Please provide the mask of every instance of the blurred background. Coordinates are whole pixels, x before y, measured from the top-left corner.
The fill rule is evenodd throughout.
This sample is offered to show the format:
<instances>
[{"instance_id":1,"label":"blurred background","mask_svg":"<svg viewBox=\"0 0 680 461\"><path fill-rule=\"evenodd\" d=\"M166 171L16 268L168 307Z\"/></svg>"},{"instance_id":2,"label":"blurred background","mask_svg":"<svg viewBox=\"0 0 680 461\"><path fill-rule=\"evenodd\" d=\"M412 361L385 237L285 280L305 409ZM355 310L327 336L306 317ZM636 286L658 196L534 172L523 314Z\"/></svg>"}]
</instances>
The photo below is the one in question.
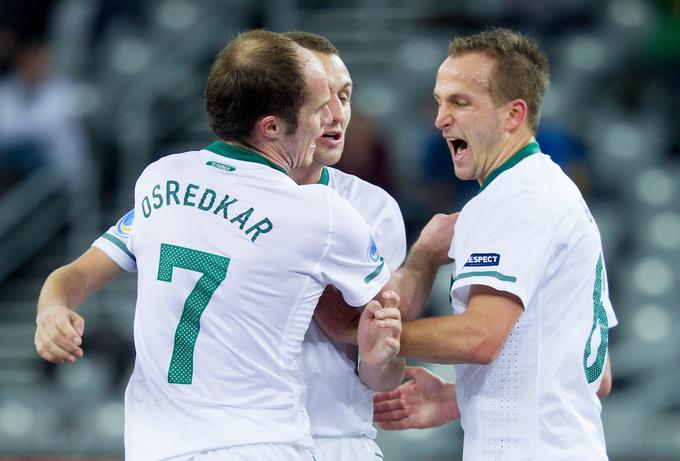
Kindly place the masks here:
<instances>
[{"instance_id":1,"label":"blurred background","mask_svg":"<svg viewBox=\"0 0 680 461\"><path fill-rule=\"evenodd\" d=\"M0 455L12 459L65 458L122 459L123 394L134 356L131 334L136 292L134 275L123 276L86 303L81 310L86 319L85 358L74 365L50 366L38 358L33 345L35 305L42 282L51 271L73 259L132 206L134 181L146 164L164 155L205 146L213 141L203 112L202 92L212 58L236 32L259 26L278 31L306 30L324 35L336 44L354 79L353 116L341 168L391 191L401 206L411 242L432 213L459 210L478 188L454 179L447 147L433 126L435 107L432 94L436 69L446 55L447 43L456 35L492 26L510 27L534 36L551 59L552 83L543 105L539 142L577 183L597 220L603 237L612 298L620 324L609 334L615 386L604 402L603 417L611 460L680 460L680 315L679 304L680 228L680 84L680 0L472 0L466 1L408 0L64 0L58 1L0 0L0 381ZM380 433L379 442L389 461L457 461L462 453L462 433L457 422L432 430ZM426 314L448 314L448 275L443 272ZM453 380L451 367L431 366L439 374Z\"/></svg>"}]
</instances>

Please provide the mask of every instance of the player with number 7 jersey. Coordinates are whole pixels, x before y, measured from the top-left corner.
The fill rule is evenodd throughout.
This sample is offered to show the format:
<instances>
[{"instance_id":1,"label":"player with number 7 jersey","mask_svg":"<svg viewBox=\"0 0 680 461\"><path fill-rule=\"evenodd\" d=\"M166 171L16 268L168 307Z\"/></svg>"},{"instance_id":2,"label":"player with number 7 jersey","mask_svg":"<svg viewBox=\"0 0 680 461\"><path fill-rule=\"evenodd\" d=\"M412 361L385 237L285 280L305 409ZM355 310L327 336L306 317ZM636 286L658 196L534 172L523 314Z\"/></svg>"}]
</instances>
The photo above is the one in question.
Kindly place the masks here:
<instances>
[{"instance_id":1,"label":"player with number 7 jersey","mask_svg":"<svg viewBox=\"0 0 680 461\"><path fill-rule=\"evenodd\" d=\"M311 419L313 437L318 433L331 433L329 428L351 434L356 438L365 437L367 441L375 437L376 431L371 424L372 414L371 392L356 375L355 346L330 341L313 321L306 332L300 362L300 372L307 386L307 406ZM395 270L403 261L406 249L404 224L398 205L386 192L358 178L332 168L324 168L319 184L328 186L349 202L370 225L371 231L389 268ZM226 258L163 244L160 253L159 280L172 282L172 269L180 266L180 260L193 261L193 265L184 263L181 267L205 274L197 280L196 288L211 293L215 291L215 282L207 286L209 280L222 281L226 278L229 262ZM187 377L191 377L193 350L187 345L195 345L199 330L198 323L191 322L188 317L192 311L198 318L205 307L192 293L185 303L199 306L196 310L185 309L179 322L168 373L168 382L187 383ZM128 273L137 271L136 259L127 247L129 237L134 228L135 215L133 209L93 243ZM178 341L178 335L190 338L190 341ZM322 440L334 440L327 437Z\"/></svg>"},{"instance_id":2,"label":"player with number 7 jersey","mask_svg":"<svg viewBox=\"0 0 680 461\"><path fill-rule=\"evenodd\" d=\"M381 292L390 279L390 271L377 251L368 226L357 212L331 188L318 184L299 186L289 175L294 168L310 165L316 142L331 117L329 83L323 66L313 54L280 35L269 31L252 31L239 35L219 54L211 70L206 90L206 107L212 128L219 140L204 149L166 156L148 166L136 182L133 224L123 248L134 259L137 267L138 291L134 321L135 365L125 396L125 445L127 461L208 459L253 460L257 459L312 460L312 438L304 398L305 386L297 366L303 338L324 288L331 284L338 288L349 306L364 306ZM374 303L362 313L365 353L371 364L371 376L398 352L399 316L377 322L378 309Z\"/></svg>"},{"instance_id":3,"label":"player with number 7 jersey","mask_svg":"<svg viewBox=\"0 0 680 461\"><path fill-rule=\"evenodd\" d=\"M390 272L376 251L369 229L357 212L331 188L320 185L297 186L287 175L246 151L218 141L202 151L167 156L148 167L136 183L136 207L94 243L125 270L138 270L138 293L135 321L136 364L126 394L126 453L143 453L151 460L180 455L177 444L187 453L212 447L258 443L311 444L302 381L297 362L303 338L319 297L327 283L340 288L349 305L363 306L386 284ZM268 179L266 191L260 188L262 178Z\"/></svg>"}]
</instances>

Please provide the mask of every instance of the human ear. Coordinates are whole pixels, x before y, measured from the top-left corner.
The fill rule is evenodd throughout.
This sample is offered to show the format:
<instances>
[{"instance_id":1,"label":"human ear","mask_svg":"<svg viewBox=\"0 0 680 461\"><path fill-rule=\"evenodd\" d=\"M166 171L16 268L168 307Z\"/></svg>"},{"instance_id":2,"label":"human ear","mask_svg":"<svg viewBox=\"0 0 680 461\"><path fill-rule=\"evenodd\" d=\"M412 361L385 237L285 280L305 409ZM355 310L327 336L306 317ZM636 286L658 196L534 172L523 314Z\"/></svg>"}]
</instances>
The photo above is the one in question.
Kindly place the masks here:
<instances>
[{"instance_id":1,"label":"human ear","mask_svg":"<svg viewBox=\"0 0 680 461\"><path fill-rule=\"evenodd\" d=\"M283 128L282 123L280 119L274 115L268 115L264 116L257 120L256 124L256 128L262 136L266 137L264 138L274 139L278 138L283 132Z\"/></svg>"},{"instance_id":2,"label":"human ear","mask_svg":"<svg viewBox=\"0 0 680 461\"><path fill-rule=\"evenodd\" d=\"M506 127L508 131L513 131L520 127L526 120L528 115L528 107L525 101L521 99L514 99L508 103L508 109L506 121Z\"/></svg>"}]
</instances>

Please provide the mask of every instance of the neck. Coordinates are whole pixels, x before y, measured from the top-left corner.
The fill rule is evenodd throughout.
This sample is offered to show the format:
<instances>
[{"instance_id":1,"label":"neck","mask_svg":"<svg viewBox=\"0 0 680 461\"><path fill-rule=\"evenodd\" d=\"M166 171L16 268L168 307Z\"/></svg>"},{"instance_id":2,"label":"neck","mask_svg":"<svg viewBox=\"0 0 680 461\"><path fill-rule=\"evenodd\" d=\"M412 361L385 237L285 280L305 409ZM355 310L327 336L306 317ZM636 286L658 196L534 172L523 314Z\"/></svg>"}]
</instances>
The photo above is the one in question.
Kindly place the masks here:
<instances>
[{"instance_id":1,"label":"neck","mask_svg":"<svg viewBox=\"0 0 680 461\"><path fill-rule=\"evenodd\" d=\"M312 184L316 184L320 181L324 165L313 161L312 164L307 167L294 169L290 174L290 177L299 185Z\"/></svg>"},{"instance_id":2,"label":"neck","mask_svg":"<svg viewBox=\"0 0 680 461\"><path fill-rule=\"evenodd\" d=\"M492 163L484 176L478 179L479 184L482 185L489 175L525 146L531 142L535 142L535 138L533 134L529 132L525 133L522 133L515 136L511 136L501 145L499 154Z\"/></svg>"},{"instance_id":3,"label":"neck","mask_svg":"<svg viewBox=\"0 0 680 461\"><path fill-rule=\"evenodd\" d=\"M287 174L290 174L294 167L291 162L290 158L277 151L273 146L252 144L247 141L240 141L235 140L231 141L223 141L223 142L249 150L256 153L285 170Z\"/></svg>"}]
</instances>

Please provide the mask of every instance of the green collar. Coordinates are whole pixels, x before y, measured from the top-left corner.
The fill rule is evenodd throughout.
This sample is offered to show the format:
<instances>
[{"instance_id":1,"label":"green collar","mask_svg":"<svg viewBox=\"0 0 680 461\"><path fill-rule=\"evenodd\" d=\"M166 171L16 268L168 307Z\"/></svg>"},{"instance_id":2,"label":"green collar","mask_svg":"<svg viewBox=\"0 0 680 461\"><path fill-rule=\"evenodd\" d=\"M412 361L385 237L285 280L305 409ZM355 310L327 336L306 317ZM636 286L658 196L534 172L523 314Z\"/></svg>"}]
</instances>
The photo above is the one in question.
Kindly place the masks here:
<instances>
[{"instance_id":1,"label":"green collar","mask_svg":"<svg viewBox=\"0 0 680 461\"><path fill-rule=\"evenodd\" d=\"M287 175L288 175L285 169L263 157L262 155L252 151L220 141L215 141L205 149L225 157L243 161L263 164L282 172Z\"/></svg>"},{"instance_id":2,"label":"green collar","mask_svg":"<svg viewBox=\"0 0 680 461\"><path fill-rule=\"evenodd\" d=\"M479 192L481 192L497 177L502 173L517 165L520 161L535 153L541 153L540 148L537 142L533 142L528 144L505 161L504 163L494 170L491 173L486 179L481 186Z\"/></svg>"},{"instance_id":3,"label":"green collar","mask_svg":"<svg viewBox=\"0 0 680 461\"><path fill-rule=\"evenodd\" d=\"M321 176L318 183L319 184L328 186L329 182L329 174L328 169L324 166L322 169Z\"/></svg>"}]
</instances>

